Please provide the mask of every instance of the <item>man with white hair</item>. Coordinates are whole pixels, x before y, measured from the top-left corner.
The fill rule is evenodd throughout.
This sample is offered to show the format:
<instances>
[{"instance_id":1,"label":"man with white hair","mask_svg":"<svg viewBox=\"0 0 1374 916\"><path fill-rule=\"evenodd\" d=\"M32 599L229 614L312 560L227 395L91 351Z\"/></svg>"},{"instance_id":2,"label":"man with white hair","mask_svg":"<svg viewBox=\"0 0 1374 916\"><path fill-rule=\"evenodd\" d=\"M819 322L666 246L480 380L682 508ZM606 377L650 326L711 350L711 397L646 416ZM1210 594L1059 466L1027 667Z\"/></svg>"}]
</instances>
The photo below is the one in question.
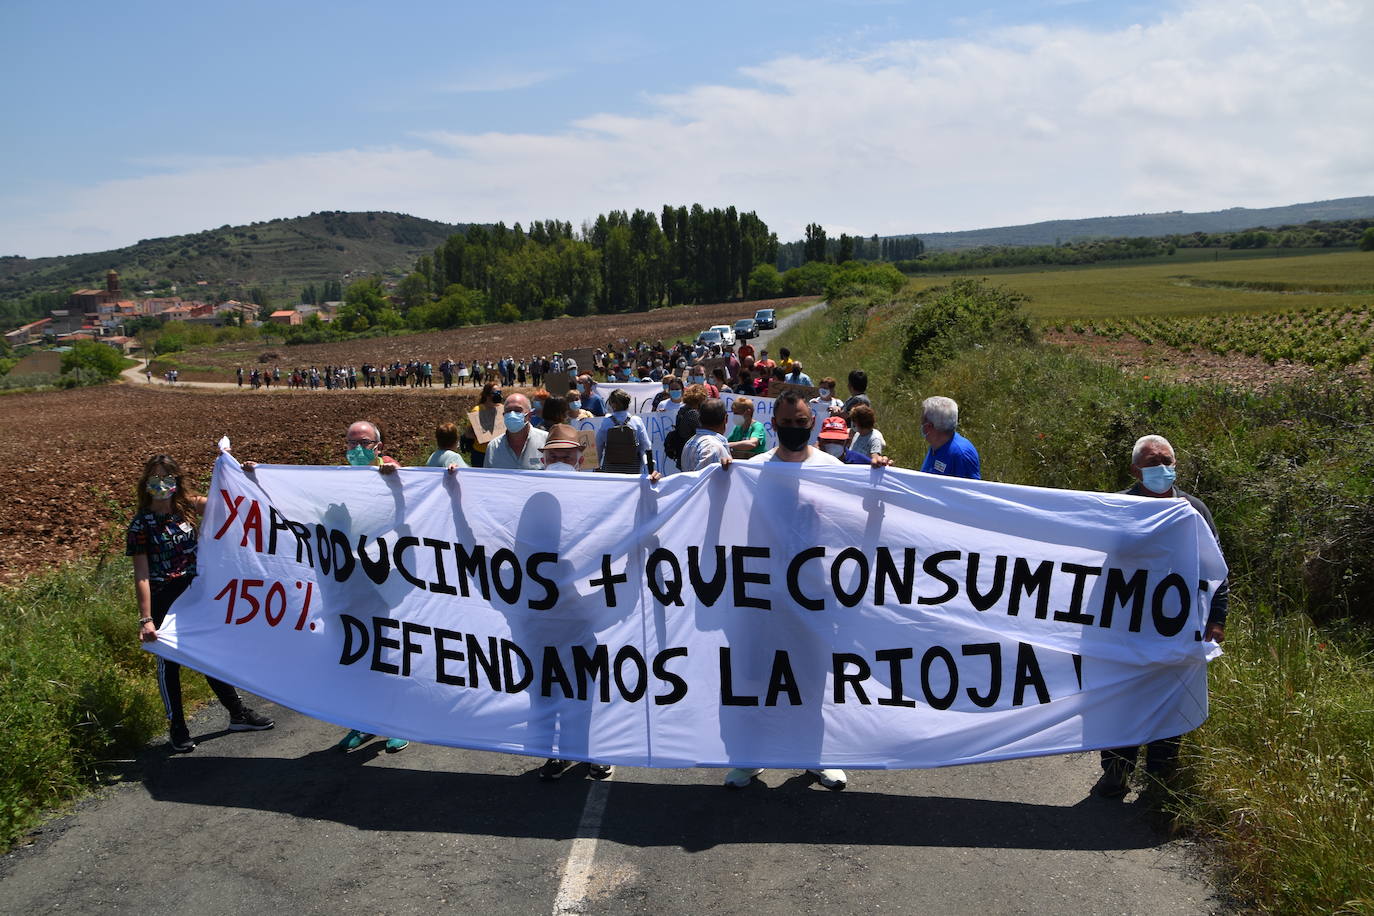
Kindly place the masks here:
<instances>
[{"instance_id":1,"label":"man with white hair","mask_svg":"<svg viewBox=\"0 0 1374 916\"><path fill-rule=\"evenodd\" d=\"M1217 531L1211 512L1201 500L1176 486L1176 455L1169 441L1160 435L1146 435L1137 440L1132 451L1130 472L1137 482L1122 492L1128 495L1157 498L1181 498L1187 500L1203 519L1215 538ZM1120 798L1127 793L1130 776L1136 765L1138 746L1102 750L1101 754L1102 776L1094 787L1095 794L1109 798ZM1167 780L1176 769L1181 735L1149 742L1146 746L1145 765L1147 775L1157 782ZM1203 636L1204 640L1220 644L1223 639L1229 599L1229 584L1223 581L1214 596Z\"/></svg>"},{"instance_id":2,"label":"man with white hair","mask_svg":"<svg viewBox=\"0 0 1374 916\"><path fill-rule=\"evenodd\" d=\"M920 470L924 472L973 479L981 479L979 454L971 442L957 432L958 418L958 404L948 397L935 396L925 399L922 405L921 431L929 447Z\"/></svg>"}]
</instances>

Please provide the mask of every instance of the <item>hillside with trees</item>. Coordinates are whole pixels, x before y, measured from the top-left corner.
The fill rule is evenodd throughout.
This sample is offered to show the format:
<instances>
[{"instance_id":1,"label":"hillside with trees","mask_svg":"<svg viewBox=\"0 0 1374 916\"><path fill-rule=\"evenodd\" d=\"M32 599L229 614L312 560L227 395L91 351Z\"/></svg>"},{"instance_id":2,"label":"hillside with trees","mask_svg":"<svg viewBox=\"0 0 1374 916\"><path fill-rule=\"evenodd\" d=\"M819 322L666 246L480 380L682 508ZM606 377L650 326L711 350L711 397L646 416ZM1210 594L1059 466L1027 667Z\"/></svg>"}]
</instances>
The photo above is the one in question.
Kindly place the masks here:
<instances>
[{"instance_id":1,"label":"hillside with trees","mask_svg":"<svg viewBox=\"0 0 1374 916\"><path fill-rule=\"evenodd\" d=\"M181 296L192 298L247 298L254 289L272 303L292 305L305 287L314 283L317 292L325 282L376 273L400 277L418 257L463 227L394 213L380 212L319 212L305 216L208 230L192 234L144 240L122 249L50 258L0 257L0 323L18 323L62 306L70 290L99 284L108 269L117 269L129 294L144 290L166 295L174 284Z\"/></svg>"}]
</instances>

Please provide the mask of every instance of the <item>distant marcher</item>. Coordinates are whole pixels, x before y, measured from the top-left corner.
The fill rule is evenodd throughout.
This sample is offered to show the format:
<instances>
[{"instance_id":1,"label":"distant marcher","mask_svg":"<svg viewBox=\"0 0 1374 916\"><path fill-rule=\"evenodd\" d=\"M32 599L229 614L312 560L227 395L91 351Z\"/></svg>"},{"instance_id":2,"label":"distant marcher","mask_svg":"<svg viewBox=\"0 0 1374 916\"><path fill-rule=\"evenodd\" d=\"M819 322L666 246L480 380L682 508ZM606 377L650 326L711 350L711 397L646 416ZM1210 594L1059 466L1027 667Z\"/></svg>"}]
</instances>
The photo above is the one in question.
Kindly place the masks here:
<instances>
[{"instance_id":1,"label":"distant marcher","mask_svg":"<svg viewBox=\"0 0 1374 916\"><path fill-rule=\"evenodd\" d=\"M578 387L580 407L595 417L604 416L608 413L604 399L596 393L594 378L589 374L583 374L576 379Z\"/></svg>"},{"instance_id":2,"label":"distant marcher","mask_svg":"<svg viewBox=\"0 0 1374 916\"><path fill-rule=\"evenodd\" d=\"M731 459L729 445L725 435L727 416L725 405L719 398L706 398L698 410L698 430L683 447L679 464L683 471L696 471L713 464L729 465Z\"/></svg>"},{"instance_id":3,"label":"distant marcher","mask_svg":"<svg viewBox=\"0 0 1374 916\"><path fill-rule=\"evenodd\" d=\"M884 436L876 427L876 416L871 404L858 404L849 412L853 435L848 448L867 457L884 454L887 449Z\"/></svg>"},{"instance_id":4,"label":"distant marcher","mask_svg":"<svg viewBox=\"0 0 1374 916\"><path fill-rule=\"evenodd\" d=\"M821 417L839 414L843 408L843 402L834 396L836 381L831 377L825 377L820 380L818 388L818 396L810 400L811 406L818 411Z\"/></svg>"},{"instance_id":5,"label":"distant marcher","mask_svg":"<svg viewBox=\"0 0 1374 916\"><path fill-rule=\"evenodd\" d=\"M549 392L543 388L539 388L530 394L531 406L529 420L532 426L541 429L547 429L543 416L543 407L549 396Z\"/></svg>"},{"instance_id":6,"label":"distant marcher","mask_svg":"<svg viewBox=\"0 0 1374 916\"><path fill-rule=\"evenodd\" d=\"M868 382L866 371L856 368L849 373L847 380L850 396L844 403L840 414L848 420L852 409L860 404L872 404L866 393Z\"/></svg>"},{"instance_id":7,"label":"distant marcher","mask_svg":"<svg viewBox=\"0 0 1374 916\"><path fill-rule=\"evenodd\" d=\"M929 447L920 470L924 472L980 480L980 458L974 444L957 432L958 418L958 404L950 398L937 396L925 399L922 405L922 433Z\"/></svg>"},{"instance_id":8,"label":"distant marcher","mask_svg":"<svg viewBox=\"0 0 1374 916\"><path fill-rule=\"evenodd\" d=\"M476 469L485 466L486 454L490 441L480 442L470 424L464 432L462 440L464 450L468 452L470 465ZM494 383L485 383L483 387L476 406L479 415L485 409L492 410L501 404L502 394L498 386Z\"/></svg>"},{"instance_id":9,"label":"distant marcher","mask_svg":"<svg viewBox=\"0 0 1374 916\"><path fill-rule=\"evenodd\" d=\"M147 460L138 484L137 509L126 534L126 554L133 558L135 595L139 614L139 640L153 643L173 602L185 591L197 574L197 522L208 500L189 491L178 463L168 455L158 454ZM185 721L180 680L181 665L158 657L156 666L159 685L169 729L170 747L175 753L187 753L196 749ZM275 722L245 706L234 686L206 675L207 681L230 715L229 731L271 729Z\"/></svg>"},{"instance_id":10,"label":"distant marcher","mask_svg":"<svg viewBox=\"0 0 1374 916\"><path fill-rule=\"evenodd\" d=\"M567 423L569 414L567 397L555 396L551 394L544 401L542 407L543 429L550 430L554 426Z\"/></svg>"},{"instance_id":11,"label":"distant marcher","mask_svg":"<svg viewBox=\"0 0 1374 916\"><path fill-rule=\"evenodd\" d=\"M755 403L751 397L735 397L730 404L731 418L731 428L727 438L731 454L736 459L746 460L762 453L767 450L765 425L755 419Z\"/></svg>"},{"instance_id":12,"label":"distant marcher","mask_svg":"<svg viewBox=\"0 0 1374 916\"><path fill-rule=\"evenodd\" d=\"M639 473L645 469L652 474L654 465L651 437L642 419L628 412L632 398L626 390L617 388L608 396L607 405L610 410L610 421L597 429L595 440L601 471L621 473Z\"/></svg>"},{"instance_id":13,"label":"distant marcher","mask_svg":"<svg viewBox=\"0 0 1374 916\"><path fill-rule=\"evenodd\" d=\"M468 466L457 449L459 437L459 432L455 423L447 422L439 425L435 431L436 448L427 459L425 465L429 467L464 467Z\"/></svg>"},{"instance_id":14,"label":"distant marcher","mask_svg":"<svg viewBox=\"0 0 1374 916\"><path fill-rule=\"evenodd\" d=\"M868 465L872 464L870 455L856 451L849 446L852 433L842 417L833 416L824 418L817 440L817 446L823 451L839 459L846 464L855 464Z\"/></svg>"}]
</instances>

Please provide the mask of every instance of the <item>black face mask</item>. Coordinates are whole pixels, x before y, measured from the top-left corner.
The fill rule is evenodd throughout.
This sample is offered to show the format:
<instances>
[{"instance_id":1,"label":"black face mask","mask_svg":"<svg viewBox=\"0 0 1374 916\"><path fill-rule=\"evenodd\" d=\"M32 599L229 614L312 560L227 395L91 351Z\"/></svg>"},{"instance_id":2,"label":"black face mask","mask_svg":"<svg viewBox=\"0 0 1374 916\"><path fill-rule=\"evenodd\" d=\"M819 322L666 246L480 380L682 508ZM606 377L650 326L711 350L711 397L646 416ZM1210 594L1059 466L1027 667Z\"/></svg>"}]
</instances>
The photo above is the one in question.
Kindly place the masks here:
<instances>
[{"instance_id":1,"label":"black face mask","mask_svg":"<svg viewBox=\"0 0 1374 916\"><path fill-rule=\"evenodd\" d=\"M811 431L810 427L777 427L776 431L779 443L787 451L799 451L805 447L809 440Z\"/></svg>"}]
</instances>

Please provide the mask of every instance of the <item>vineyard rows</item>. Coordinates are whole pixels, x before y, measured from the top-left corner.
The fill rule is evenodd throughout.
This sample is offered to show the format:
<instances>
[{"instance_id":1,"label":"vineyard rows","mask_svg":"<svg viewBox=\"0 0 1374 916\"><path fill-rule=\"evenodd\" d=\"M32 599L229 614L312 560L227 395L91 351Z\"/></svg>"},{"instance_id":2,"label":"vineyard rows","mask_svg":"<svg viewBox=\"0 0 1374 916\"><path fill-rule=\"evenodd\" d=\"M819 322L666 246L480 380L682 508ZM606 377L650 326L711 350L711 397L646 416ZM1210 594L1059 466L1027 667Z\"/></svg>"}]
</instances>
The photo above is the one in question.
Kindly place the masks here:
<instances>
[{"instance_id":1,"label":"vineyard rows","mask_svg":"<svg viewBox=\"0 0 1374 916\"><path fill-rule=\"evenodd\" d=\"M1348 305L1327 307L1303 307L1276 312L1179 317L1140 317L1046 324L1046 328L1059 333L1090 334L1115 341L1128 334L1148 346L1158 342L1186 353L1205 350L1219 355L1238 353L1262 359L1271 364L1282 360L1325 368L1342 368L1362 362L1374 349L1374 305Z\"/></svg>"}]
</instances>

